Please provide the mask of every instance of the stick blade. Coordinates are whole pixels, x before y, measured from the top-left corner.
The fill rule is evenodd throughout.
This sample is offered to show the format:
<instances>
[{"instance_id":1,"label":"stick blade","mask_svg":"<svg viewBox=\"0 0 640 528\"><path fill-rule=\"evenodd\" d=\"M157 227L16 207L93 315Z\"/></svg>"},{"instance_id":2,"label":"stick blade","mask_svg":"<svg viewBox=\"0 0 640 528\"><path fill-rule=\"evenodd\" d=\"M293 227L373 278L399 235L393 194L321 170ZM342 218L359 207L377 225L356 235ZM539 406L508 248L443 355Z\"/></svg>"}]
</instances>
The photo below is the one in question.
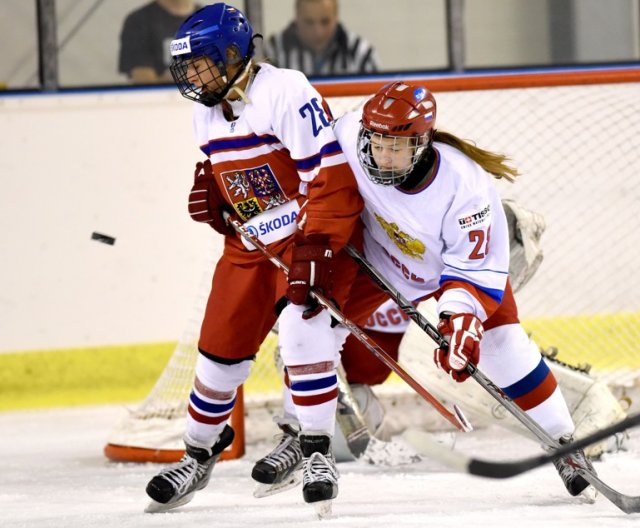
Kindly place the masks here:
<instances>
[{"instance_id":1,"label":"stick blade","mask_svg":"<svg viewBox=\"0 0 640 528\"><path fill-rule=\"evenodd\" d=\"M438 462L456 471L463 472L468 472L469 458L462 453L453 450L435 439L432 434L416 429L408 429L403 432L402 437L404 441L420 455Z\"/></svg>"}]
</instances>

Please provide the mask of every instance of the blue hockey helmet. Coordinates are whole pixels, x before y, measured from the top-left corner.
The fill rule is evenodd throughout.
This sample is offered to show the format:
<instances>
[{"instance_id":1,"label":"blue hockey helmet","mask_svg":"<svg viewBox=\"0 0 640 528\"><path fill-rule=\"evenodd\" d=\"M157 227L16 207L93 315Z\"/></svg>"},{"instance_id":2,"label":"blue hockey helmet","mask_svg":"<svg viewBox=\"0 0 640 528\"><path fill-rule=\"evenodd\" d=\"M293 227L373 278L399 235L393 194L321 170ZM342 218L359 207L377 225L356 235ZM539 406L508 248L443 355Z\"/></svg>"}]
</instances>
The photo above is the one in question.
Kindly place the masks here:
<instances>
[{"instance_id":1,"label":"blue hockey helmet","mask_svg":"<svg viewBox=\"0 0 640 528\"><path fill-rule=\"evenodd\" d=\"M253 30L245 15L236 8L223 3L215 3L198 10L183 22L170 45L170 49L173 59L170 68L173 77L182 95L190 99L212 107L223 99L254 55ZM187 79L187 68L192 61L205 58L217 69L216 78L223 79L223 86L213 90L208 86L197 86L192 79ZM241 65L233 79L227 79L227 65Z\"/></svg>"}]
</instances>

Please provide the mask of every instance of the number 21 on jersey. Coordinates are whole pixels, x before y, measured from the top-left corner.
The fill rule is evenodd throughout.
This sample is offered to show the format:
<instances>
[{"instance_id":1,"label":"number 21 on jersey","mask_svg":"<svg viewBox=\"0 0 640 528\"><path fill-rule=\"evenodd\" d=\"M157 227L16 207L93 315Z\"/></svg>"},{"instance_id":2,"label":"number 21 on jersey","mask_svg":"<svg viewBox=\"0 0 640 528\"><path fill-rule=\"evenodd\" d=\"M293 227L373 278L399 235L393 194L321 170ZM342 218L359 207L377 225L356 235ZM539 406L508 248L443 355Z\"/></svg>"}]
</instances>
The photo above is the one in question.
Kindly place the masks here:
<instances>
[{"instance_id":1,"label":"number 21 on jersey","mask_svg":"<svg viewBox=\"0 0 640 528\"><path fill-rule=\"evenodd\" d=\"M489 253L490 231L490 226L487 230L486 235L484 230L473 230L468 233L469 240L474 246L468 258L474 260L483 259Z\"/></svg>"}]
</instances>

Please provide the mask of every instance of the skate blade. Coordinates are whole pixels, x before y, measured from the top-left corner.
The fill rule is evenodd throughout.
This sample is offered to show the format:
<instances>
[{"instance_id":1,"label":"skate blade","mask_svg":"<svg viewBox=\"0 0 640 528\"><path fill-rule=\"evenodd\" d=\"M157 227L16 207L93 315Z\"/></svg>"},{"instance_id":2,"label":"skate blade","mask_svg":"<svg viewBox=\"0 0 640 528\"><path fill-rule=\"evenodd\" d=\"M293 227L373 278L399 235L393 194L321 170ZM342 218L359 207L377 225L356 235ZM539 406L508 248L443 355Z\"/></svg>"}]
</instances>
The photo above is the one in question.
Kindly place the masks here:
<instances>
[{"instance_id":1,"label":"skate blade","mask_svg":"<svg viewBox=\"0 0 640 528\"><path fill-rule=\"evenodd\" d=\"M598 496L598 491L592 486L590 485L580 493L580 497L586 502L590 504L595 503Z\"/></svg>"},{"instance_id":2,"label":"skate blade","mask_svg":"<svg viewBox=\"0 0 640 528\"><path fill-rule=\"evenodd\" d=\"M282 482L275 484L258 484L254 490L253 495L256 498L262 498L278 494L298 486L302 480L301 471L296 471L285 480Z\"/></svg>"},{"instance_id":3,"label":"skate blade","mask_svg":"<svg viewBox=\"0 0 640 528\"><path fill-rule=\"evenodd\" d=\"M191 501L196 491L186 495L180 499L174 502L165 503L165 504L152 500L144 510L145 513L163 513L179 507L184 505Z\"/></svg>"},{"instance_id":4,"label":"skate blade","mask_svg":"<svg viewBox=\"0 0 640 528\"><path fill-rule=\"evenodd\" d=\"M318 519L324 519L330 517L332 514L332 500L324 500L326 501L321 501L313 503Z\"/></svg>"}]
</instances>

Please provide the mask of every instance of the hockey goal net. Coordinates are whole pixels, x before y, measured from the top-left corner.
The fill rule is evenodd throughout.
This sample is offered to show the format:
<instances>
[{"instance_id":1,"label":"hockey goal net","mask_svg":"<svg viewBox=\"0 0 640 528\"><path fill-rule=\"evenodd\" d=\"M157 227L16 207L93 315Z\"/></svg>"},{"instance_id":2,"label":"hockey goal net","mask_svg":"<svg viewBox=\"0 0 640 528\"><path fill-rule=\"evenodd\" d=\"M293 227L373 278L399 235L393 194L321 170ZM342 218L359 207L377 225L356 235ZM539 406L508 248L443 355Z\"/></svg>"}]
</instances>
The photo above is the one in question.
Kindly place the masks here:
<instances>
[{"instance_id":1,"label":"hockey goal net","mask_svg":"<svg viewBox=\"0 0 640 528\"><path fill-rule=\"evenodd\" d=\"M503 197L513 199L544 216L547 228L542 238L545 260L529 283L516 295L523 325L542 349L557 348L561 360L576 365L590 365L591 375L607 384L618 398L626 398L640 383L640 274L636 273L640 256L640 176L640 70L605 70L556 73L419 79L435 93L438 104L438 128L475 141L481 147L508 154L523 176L514 184L497 182ZM176 461L181 455L187 401L194 374L199 326L209 289L213 260L203 279L200 296L194 304L194 314L166 368L147 398L115 427L104 450L108 458L123 461ZM244 390L244 404L237 405L231 420L239 436L226 458L241 457L245 445L275 432L266 416L279 412L281 383L274 360L278 336L270 334L262 347ZM317 87L328 99L335 117L361 106L384 82L321 84ZM412 396L410 389L394 376L378 391L394 405ZM401 361L420 369L415 347L401 346ZM429 410L423 405L419 419L429 428ZM434 346L425 338L427 352ZM403 412L396 412L396 420L402 420ZM244 421L251 424L244 435Z\"/></svg>"}]
</instances>

